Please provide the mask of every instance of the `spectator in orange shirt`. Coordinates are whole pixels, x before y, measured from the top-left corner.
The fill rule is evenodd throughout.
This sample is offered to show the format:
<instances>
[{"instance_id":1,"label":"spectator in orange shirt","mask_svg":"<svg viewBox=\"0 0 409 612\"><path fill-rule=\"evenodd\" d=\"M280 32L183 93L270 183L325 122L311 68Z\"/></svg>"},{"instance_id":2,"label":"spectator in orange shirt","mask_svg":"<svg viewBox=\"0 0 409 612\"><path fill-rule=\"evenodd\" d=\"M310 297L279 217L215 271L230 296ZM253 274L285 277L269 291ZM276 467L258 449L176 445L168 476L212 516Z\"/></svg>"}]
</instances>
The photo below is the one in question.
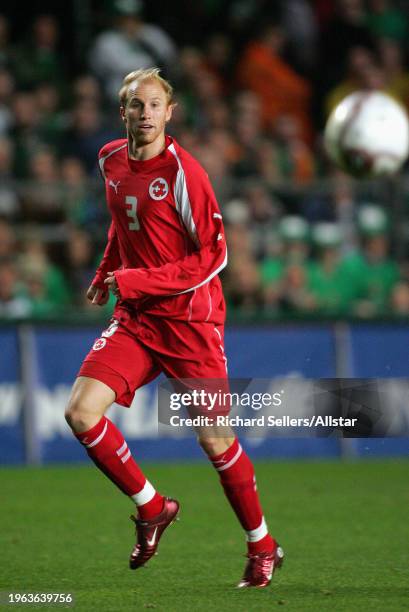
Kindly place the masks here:
<instances>
[{"instance_id":1,"label":"spectator in orange shirt","mask_svg":"<svg viewBox=\"0 0 409 612\"><path fill-rule=\"evenodd\" d=\"M311 142L312 136L312 129L309 114L309 105L311 94L311 87L307 80L300 76L282 59L281 54L285 41L285 36L283 31L279 26L270 24L263 27L258 38L250 42L245 49L237 69L237 77L238 85L254 92L259 96L262 103L263 122L267 128L276 122L277 117L284 114L294 116L300 124L303 141Z\"/></svg>"}]
</instances>

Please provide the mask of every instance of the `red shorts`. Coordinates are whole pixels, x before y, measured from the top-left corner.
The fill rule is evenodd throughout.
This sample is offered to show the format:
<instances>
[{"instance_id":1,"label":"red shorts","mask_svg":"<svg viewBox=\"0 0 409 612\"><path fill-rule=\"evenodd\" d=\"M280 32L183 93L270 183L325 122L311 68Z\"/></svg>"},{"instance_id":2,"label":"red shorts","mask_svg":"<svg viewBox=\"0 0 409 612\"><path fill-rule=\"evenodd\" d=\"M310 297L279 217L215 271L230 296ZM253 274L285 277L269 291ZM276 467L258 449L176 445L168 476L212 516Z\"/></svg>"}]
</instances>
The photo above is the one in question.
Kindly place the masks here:
<instances>
[{"instance_id":1,"label":"red shorts","mask_svg":"<svg viewBox=\"0 0 409 612\"><path fill-rule=\"evenodd\" d=\"M136 318L122 313L120 317L113 318L110 325L95 342L80 368L78 376L85 376L99 380L111 388L116 394L116 402L124 406L130 406L136 390L154 379L162 372L170 379L227 379L226 358L224 352L224 326L206 322L194 323L140 314Z\"/></svg>"}]
</instances>

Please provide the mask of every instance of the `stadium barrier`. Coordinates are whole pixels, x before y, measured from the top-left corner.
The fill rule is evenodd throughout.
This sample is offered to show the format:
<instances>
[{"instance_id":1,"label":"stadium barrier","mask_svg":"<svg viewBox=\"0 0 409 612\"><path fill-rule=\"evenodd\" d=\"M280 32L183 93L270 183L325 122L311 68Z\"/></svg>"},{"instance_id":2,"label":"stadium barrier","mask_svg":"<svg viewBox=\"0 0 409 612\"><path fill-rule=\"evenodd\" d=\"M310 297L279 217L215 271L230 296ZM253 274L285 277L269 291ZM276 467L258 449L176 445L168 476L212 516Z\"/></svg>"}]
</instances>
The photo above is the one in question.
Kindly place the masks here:
<instances>
[{"instance_id":1,"label":"stadium barrier","mask_svg":"<svg viewBox=\"0 0 409 612\"><path fill-rule=\"evenodd\" d=\"M66 462L86 460L84 450L73 437L64 419L64 410L72 384L82 360L101 331L94 326L78 327L22 324L0 326L0 464ZM338 378L393 378L405 380L408 376L408 324L333 324L289 323L275 326L243 327L229 327L226 331L226 347L230 376L236 378L252 376L258 378L293 377L299 379ZM247 438L243 441L255 459L282 458L367 457L409 455L409 438L346 439L337 437L293 437L278 435ZM148 460L189 460L202 458L203 454L193 437L158 438L157 382L137 391L131 410L113 405L109 414L119 425L135 455ZM401 417L409 419L406 405Z\"/></svg>"}]
</instances>

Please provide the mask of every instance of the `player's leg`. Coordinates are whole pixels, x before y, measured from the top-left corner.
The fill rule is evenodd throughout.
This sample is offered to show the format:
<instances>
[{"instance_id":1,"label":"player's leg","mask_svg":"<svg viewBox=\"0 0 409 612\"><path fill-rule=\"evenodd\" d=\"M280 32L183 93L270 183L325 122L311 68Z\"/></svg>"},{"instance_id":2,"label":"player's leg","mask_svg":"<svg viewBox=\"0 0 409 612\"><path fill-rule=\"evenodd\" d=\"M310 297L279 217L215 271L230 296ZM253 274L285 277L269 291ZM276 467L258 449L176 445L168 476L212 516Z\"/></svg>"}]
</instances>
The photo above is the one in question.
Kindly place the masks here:
<instances>
[{"instance_id":1,"label":"player's leg","mask_svg":"<svg viewBox=\"0 0 409 612\"><path fill-rule=\"evenodd\" d=\"M198 442L207 455L213 466L218 473L224 492L245 532L248 552L252 554L263 552L273 552L275 545L275 541L269 533L257 491L255 471L252 462L237 438L233 434L230 438L218 437L217 427L215 427L214 437L210 437L209 432L199 433Z\"/></svg>"},{"instance_id":2,"label":"player's leg","mask_svg":"<svg viewBox=\"0 0 409 612\"><path fill-rule=\"evenodd\" d=\"M76 436L98 468L102 471L127 495L133 500L138 509L139 517L148 519L158 514L163 508L164 499L146 478L134 459L122 434L113 422L103 415L114 401L123 402L125 406L130 404L136 388L155 376L157 372L151 359L144 349L122 329L110 327L107 336L97 340L83 363L73 387L66 411L66 419ZM127 370L130 363L138 364L130 376Z\"/></svg>"},{"instance_id":3,"label":"player's leg","mask_svg":"<svg viewBox=\"0 0 409 612\"><path fill-rule=\"evenodd\" d=\"M239 586L265 586L269 584L274 567L280 567L282 551L274 538L269 534L258 494L253 464L231 429L224 426L199 429L198 441L219 475L220 481L226 496L241 525L245 531L249 560L244 577ZM213 387L215 382L219 382L222 388L229 390L223 338L223 327L210 324L186 324L177 321L171 322L165 321L160 324L167 326L165 337L169 338L173 328L174 336L180 341L177 347L178 355L173 359L166 355L159 355L164 370L171 379L195 379L200 383ZM182 358L186 350L186 359Z\"/></svg>"},{"instance_id":4,"label":"player's leg","mask_svg":"<svg viewBox=\"0 0 409 612\"><path fill-rule=\"evenodd\" d=\"M104 415L107 410L115 400L116 394L108 385L98 380L86 377L79 376L74 383L66 410L65 416L68 423L75 434L80 434L90 429L97 424Z\"/></svg>"},{"instance_id":5,"label":"player's leg","mask_svg":"<svg viewBox=\"0 0 409 612\"><path fill-rule=\"evenodd\" d=\"M152 380L159 374L160 370L148 352L133 335L124 328L113 323L94 344L93 348L84 361L72 391L66 413L66 418L76 436L85 447L88 454L100 470L110 478L136 505L139 518L131 517L136 524L137 541L131 552L129 563L131 569L137 569L146 563L156 552L160 538L167 527L174 522L180 506L177 501L160 495L146 478L142 471L135 461L120 430L104 415L109 406L115 401L125 406L130 406L136 389Z\"/></svg>"},{"instance_id":6,"label":"player's leg","mask_svg":"<svg viewBox=\"0 0 409 612\"><path fill-rule=\"evenodd\" d=\"M282 565L284 554L276 540L270 535L264 516L257 489L255 472L252 462L240 444L237 437L225 437L225 432L220 433L222 437L218 437L217 427L215 426L214 437L207 431L199 433L198 441L219 475L224 492L245 533L249 558L242 579L239 583L238 587L264 587L270 584L274 570Z\"/></svg>"},{"instance_id":7,"label":"player's leg","mask_svg":"<svg viewBox=\"0 0 409 612\"><path fill-rule=\"evenodd\" d=\"M163 506L163 497L157 493L142 472L134 460L120 431L111 420L104 416L107 410L116 398L116 392L113 387L119 388L115 383L115 373L111 372L111 380L109 380L109 371L107 367L93 365L97 370L94 375L104 377L106 382L87 376L79 376L75 381L66 411L66 419L80 443L84 446L89 456L98 468L127 495L134 501L138 508L138 512L148 518L160 512Z\"/></svg>"}]
</instances>

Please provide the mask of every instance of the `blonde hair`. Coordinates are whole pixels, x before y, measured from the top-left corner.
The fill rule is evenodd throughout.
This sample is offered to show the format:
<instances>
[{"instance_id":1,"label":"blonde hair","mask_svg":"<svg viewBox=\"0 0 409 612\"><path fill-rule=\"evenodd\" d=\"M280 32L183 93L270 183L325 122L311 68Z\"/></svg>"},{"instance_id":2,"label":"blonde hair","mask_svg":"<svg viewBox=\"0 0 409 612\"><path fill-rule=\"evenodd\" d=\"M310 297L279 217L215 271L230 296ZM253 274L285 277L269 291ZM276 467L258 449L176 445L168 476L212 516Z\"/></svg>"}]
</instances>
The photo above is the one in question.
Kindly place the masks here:
<instances>
[{"instance_id":1,"label":"blonde hair","mask_svg":"<svg viewBox=\"0 0 409 612\"><path fill-rule=\"evenodd\" d=\"M130 84L137 80L142 82L146 81L155 80L161 85L166 94L168 103L169 104L173 103L173 88L171 84L160 75L160 69L155 67L151 68L145 69L139 69L131 72L124 77L122 85L118 93L121 106L125 106L127 101L129 88Z\"/></svg>"}]
</instances>

